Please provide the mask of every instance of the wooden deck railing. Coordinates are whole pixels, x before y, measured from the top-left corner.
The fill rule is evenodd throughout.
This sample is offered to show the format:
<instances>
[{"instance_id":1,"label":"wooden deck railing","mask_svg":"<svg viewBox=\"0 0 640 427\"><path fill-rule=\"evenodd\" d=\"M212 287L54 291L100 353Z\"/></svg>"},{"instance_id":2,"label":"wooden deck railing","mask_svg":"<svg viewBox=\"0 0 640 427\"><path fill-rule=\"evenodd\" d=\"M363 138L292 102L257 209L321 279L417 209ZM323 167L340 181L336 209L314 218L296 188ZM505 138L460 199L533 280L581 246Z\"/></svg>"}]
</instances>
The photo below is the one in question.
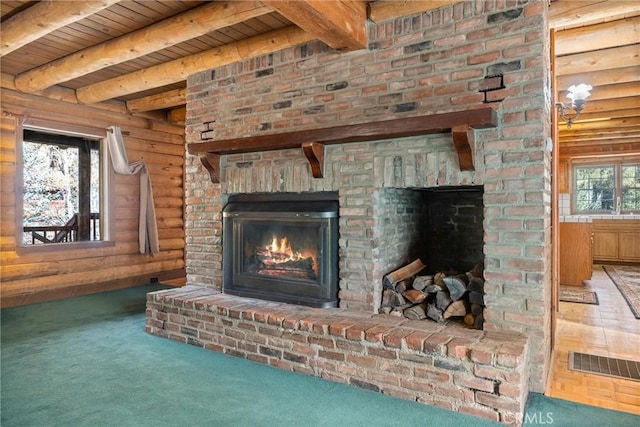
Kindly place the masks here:
<instances>
[{"instance_id":1,"label":"wooden deck railing","mask_svg":"<svg viewBox=\"0 0 640 427\"><path fill-rule=\"evenodd\" d=\"M78 214L74 214L65 225L59 226L26 226L22 228L25 233L31 233L31 244L73 242L78 241ZM91 241L100 239L100 213L90 213L91 227Z\"/></svg>"}]
</instances>

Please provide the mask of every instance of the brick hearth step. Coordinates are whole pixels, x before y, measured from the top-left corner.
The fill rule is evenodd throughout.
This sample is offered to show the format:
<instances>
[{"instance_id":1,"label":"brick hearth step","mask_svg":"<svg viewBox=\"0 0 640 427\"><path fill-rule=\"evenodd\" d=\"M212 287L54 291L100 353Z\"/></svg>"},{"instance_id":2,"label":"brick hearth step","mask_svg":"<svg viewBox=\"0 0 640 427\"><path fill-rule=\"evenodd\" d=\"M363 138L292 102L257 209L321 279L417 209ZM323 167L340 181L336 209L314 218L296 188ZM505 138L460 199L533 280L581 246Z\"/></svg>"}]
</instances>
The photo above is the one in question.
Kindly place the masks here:
<instances>
[{"instance_id":1,"label":"brick hearth step","mask_svg":"<svg viewBox=\"0 0 640 427\"><path fill-rule=\"evenodd\" d=\"M426 403L512 425L520 425L528 392L528 380L525 367L528 355L528 340L517 333L501 333L468 329L458 324L442 324L425 320L419 321L335 308L313 308L228 295L199 285L153 292L147 295L146 329L148 333L292 371L316 376L419 402Z\"/></svg>"}]
</instances>

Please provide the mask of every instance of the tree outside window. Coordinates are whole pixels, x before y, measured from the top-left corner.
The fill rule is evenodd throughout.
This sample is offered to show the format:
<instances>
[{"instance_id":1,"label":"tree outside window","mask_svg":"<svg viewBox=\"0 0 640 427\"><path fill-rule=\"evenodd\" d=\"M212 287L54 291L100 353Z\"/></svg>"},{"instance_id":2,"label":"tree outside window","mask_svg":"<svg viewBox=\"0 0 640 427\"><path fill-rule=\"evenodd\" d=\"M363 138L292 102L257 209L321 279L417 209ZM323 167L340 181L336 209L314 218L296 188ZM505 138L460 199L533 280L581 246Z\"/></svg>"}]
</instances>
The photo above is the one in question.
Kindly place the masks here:
<instances>
[{"instance_id":1,"label":"tree outside window","mask_svg":"<svg viewBox=\"0 0 640 427\"><path fill-rule=\"evenodd\" d=\"M22 147L23 165L23 245L101 240L100 214L101 206L100 140L52 133L28 129L24 129Z\"/></svg>"},{"instance_id":2,"label":"tree outside window","mask_svg":"<svg viewBox=\"0 0 640 427\"><path fill-rule=\"evenodd\" d=\"M626 164L619 162L605 165L595 165L575 166L574 171L575 187L574 196L574 213L627 213L640 211L640 164Z\"/></svg>"}]
</instances>

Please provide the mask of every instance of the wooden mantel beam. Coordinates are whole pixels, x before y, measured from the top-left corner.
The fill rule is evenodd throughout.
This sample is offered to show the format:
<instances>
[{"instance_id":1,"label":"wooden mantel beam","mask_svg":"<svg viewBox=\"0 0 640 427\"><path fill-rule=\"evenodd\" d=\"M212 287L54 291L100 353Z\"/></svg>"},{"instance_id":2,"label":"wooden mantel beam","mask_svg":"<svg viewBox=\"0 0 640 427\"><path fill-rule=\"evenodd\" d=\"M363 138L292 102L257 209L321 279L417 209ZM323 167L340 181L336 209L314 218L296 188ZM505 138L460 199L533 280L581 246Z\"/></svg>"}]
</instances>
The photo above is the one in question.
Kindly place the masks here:
<instances>
[{"instance_id":1,"label":"wooden mantel beam","mask_svg":"<svg viewBox=\"0 0 640 427\"><path fill-rule=\"evenodd\" d=\"M84 18L119 2L121 0L101 0L99 1L40 1L25 10L2 23L2 37L0 45L0 57L6 55L35 40L60 28Z\"/></svg>"},{"instance_id":2,"label":"wooden mantel beam","mask_svg":"<svg viewBox=\"0 0 640 427\"><path fill-rule=\"evenodd\" d=\"M186 80L189 75L265 54L275 51L305 43L314 39L314 36L295 26L291 26L248 38L216 48L177 59L80 88L76 90L79 103L90 104L121 96L180 82Z\"/></svg>"},{"instance_id":3,"label":"wooden mantel beam","mask_svg":"<svg viewBox=\"0 0 640 427\"><path fill-rule=\"evenodd\" d=\"M363 49L367 47L366 21L367 17L367 7L365 2L356 0L263 0L263 3L271 7L283 16L301 28L315 36L333 49L344 51Z\"/></svg>"},{"instance_id":4,"label":"wooden mantel beam","mask_svg":"<svg viewBox=\"0 0 640 427\"><path fill-rule=\"evenodd\" d=\"M272 12L272 9L263 5L257 1L217 1L212 2L152 25L111 40L89 47L16 76L15 83L17 89L24 92L32 93L110 66L128 61L203 35L221 28L233 25L246 20Z\"/></svg>"},{"instance_id":5,"label":"wooden mantel beam","mask_svg":"<svg viewBox=\"0 0 640 427\"><path fill-rule=\"evenodd\" d=\"M454 143L459 160L461 170L474 170L473 159L473 148L470 141L473 129L496 127L498 122L496 112L492 107L486 107L457 112L436 114L351 125L344 125L321 129L304 130L275 134L245 137L215 141L216 140L188 144L188 153L195 155L199 155L202 163L209 172L212 182L216 183L220 182L220 156L226 154L301 148L310 165L313 177L318 178L323 177L324 153L324 145L380 140L438 133L452 132Z\"/></svg>"},{"instance_id":6,"label":"wooden mantel beam","mask_svg":"<svg viewBox=\"0 0 640 427\"><path fill-rule=\"evenodd\" d=\"M326 145L379 140L448 132L456 126L466 125L472 128L489 128L497 126L497 116L495 111L492 107L484 106L480 108L464 111L427 115L350 125L345 125L319 129L313 129L266 135L253 136L222 140L214 140L188 144L188 150L189 154L200 154L208 152L219 154L241 153L299 148L303 142L312 141Z\"/></svg>"}]
</instances>

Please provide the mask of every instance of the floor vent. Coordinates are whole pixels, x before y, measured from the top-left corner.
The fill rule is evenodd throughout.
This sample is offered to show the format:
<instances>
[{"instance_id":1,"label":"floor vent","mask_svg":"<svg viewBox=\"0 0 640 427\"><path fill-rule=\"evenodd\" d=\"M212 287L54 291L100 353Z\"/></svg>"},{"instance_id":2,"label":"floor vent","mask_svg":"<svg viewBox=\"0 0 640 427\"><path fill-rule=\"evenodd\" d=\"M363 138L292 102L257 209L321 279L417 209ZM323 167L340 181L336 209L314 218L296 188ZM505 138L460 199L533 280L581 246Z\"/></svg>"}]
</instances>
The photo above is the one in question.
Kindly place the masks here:
<instances>
[{"instance_id":1,"label":"floor vent","mask_svg":"<svg viewBox=\"0 0 640 427\"><path fill-rule=\"evenodd\" d=\"M628 379L636 381L640 381L640 362L581 353L577 352L569 352L569 369L571 370Z\"/></svg>"}]
</instances>

